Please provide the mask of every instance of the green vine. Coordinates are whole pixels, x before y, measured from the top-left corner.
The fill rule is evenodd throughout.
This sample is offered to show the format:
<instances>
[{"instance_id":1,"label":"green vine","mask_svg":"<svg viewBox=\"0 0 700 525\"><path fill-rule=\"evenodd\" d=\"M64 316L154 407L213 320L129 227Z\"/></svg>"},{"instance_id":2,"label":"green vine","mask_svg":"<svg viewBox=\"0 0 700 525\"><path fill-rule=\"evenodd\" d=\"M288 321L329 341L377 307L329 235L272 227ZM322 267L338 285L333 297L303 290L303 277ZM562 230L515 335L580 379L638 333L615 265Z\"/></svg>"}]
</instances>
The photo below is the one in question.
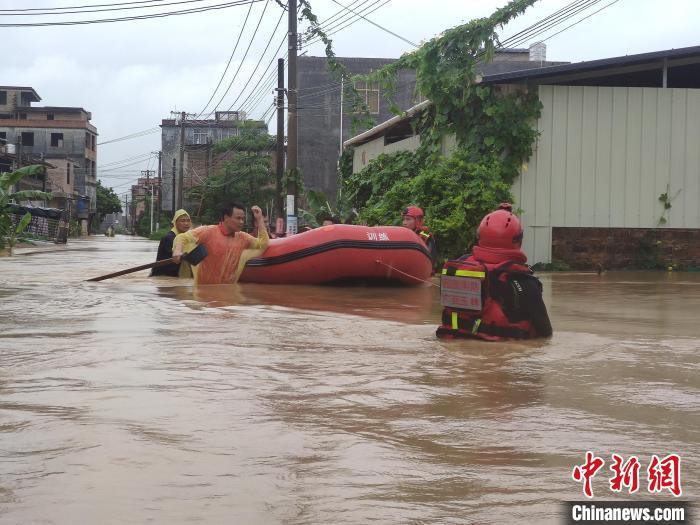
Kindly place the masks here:
<instances>
[{"instance_id":1,"label":"green vine","mask_svg":"<svg viewBox=\"0 0 700 525\"><path fill-rule=\"evenodd\" d=\"M661 194L658 200L662 203L664 208L662 214L658 220L658 226L663 225L668 222L667 217L669 215L672 205L672 201L680 194L681 190L680 188L671 198L670 194L670 184L667 184L666 192Z\"/></svg>"},{"instance_id":2,"label":"green vine","mask_svg":"<svg viewBox=\"0 0 700 525\"><path fill-rule=\"evenodd\" d=\"M379 82L383 93L397 111L394 101L399 70L413 69L417 76L417 90L431 101L431 105L411 118L411 124L422 139L417 151L381 155L360 172L343 176L343 189L360 213L360 220L372 224L400 224L401 210L411 203L421 206L426 213L426 223L436 234L441 258L449 258L461 254L474 240L476 228L482 217L503 201L512 201L511 184L531 155L538 134L532 125L540 115L541 104L535 90L480 85L477 80L478 64L491 60L499 43L496 30L526 10L537 0L514 0L490 16L451 29L389 65L367 75L353 77L368 82ZM445 153L447 136L455 137L456 147L448 157Z\"/></svg>"}]
</instances>

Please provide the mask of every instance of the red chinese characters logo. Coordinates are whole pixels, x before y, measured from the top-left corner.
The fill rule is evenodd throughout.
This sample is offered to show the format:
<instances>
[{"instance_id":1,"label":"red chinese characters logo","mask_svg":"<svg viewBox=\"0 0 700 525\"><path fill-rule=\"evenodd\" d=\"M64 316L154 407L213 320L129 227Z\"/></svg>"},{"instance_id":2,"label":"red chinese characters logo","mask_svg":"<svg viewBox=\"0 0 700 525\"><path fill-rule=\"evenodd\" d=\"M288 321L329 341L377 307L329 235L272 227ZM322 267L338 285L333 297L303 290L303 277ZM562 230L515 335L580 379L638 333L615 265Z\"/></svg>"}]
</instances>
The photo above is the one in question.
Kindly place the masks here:
<instances>
[{"instance_id":1,"label":"red chinese characters logo","mask_svg":"<svg viewBox=\"0 0 700 525\"><path fill-rule=\"evenodd\" d=\"M682 492L680 484L680 456L674 454L670 454L661 460L655 455L652 456L651 462L648 468L648 490L650 493L659 492L667 488L673 495L677 497L681 496Z\"/></svg>"},{"instance_id":2,"label":"red chinese characters logo","mask_svg":"<svg viewBox=\"0 0 700 525\"><path fill-rule=\"evenodd\" d=\"M614 476L609 479L611 490L615 492L621 492L623 486L628 487L629 493L635 493L639 487L639 472L640 466L637 456L631 456L623 465L623 457L613 453L612 457L614 462L610 469L614 472Z\"/></svg>"},{"instance_id":3,"label":"red chinese characters logo","mask_svg":"<svg viewBox=\"0 0 700 525\"><path fill-rule=\"evenodd\" d=\"M592 479L600 468L604 465L604 460L595 456L592 452L588 451L586 454L586 462L582 465L578 465L574 467L572 474L573 479L578 482L583 481L584 485L583 491L586 496L590 498L593 497L592 484Z\"/></svg>"},{"instance_id":4,"label":"red chinese characters logo","mask_svg":"<svg viewBox=\"0 0 700 525\"><path fill-rule=\"evenodd\" d=\"M671 454L661 459L656 455L652 455L647 471L648 477L648 492L657 493L667 488L676 498L682 495L680 472L680 456L676 454ZM609 479L610 490L614 492L621 492L625 486L630 494L637 492L639 488L639 475L641 464L636 456L631 456L625 461L623 457L613 452L610 469L614 474ZM594 453L587 451L584 464L575 466L572 473L572 478L578 482L583 482L583 494L589 498L593 497L592 481L597 472L602 468L605 462L602 458L596 457Z\"/></svg>"}]
</instances>

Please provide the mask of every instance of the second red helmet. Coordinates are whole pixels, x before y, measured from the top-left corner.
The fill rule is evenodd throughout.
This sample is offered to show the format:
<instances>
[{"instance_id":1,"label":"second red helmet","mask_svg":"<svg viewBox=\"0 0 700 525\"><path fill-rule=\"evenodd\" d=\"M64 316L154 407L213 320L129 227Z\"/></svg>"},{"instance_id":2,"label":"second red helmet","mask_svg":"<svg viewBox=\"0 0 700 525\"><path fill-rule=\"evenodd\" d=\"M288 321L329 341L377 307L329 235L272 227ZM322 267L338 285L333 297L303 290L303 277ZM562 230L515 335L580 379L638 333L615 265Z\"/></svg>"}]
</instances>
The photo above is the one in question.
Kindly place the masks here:
<instances>
[{"instance_id":1,"label":"second red helmet","mask_svg":"<svg viewBox=\"0 0 700 525\"><path fill-rule=\"evenodd\" d=\"M523 229L519 219L516 215L512 213L512 205L507 203L502 203L496 211L490 213L483 218L478 229L478 245L487 248L514 249L520 248L523 237Z\"/></svg>"}]
</instances>

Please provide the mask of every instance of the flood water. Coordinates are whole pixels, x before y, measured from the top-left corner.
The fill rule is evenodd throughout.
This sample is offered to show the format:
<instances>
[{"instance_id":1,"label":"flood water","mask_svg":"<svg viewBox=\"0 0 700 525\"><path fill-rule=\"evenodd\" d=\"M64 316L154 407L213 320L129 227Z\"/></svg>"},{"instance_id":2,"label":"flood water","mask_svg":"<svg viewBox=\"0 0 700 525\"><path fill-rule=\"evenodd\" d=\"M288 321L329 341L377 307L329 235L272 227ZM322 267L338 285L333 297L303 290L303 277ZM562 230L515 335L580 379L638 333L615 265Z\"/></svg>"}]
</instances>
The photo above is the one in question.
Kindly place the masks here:
<instances>
[{"instance_id":1,"label":"flood water","mask_svg":"<svg viewBox=\"0 0 700 525\"><path fill-rule=\"evenodd\" d=\"M696 500L700 486L700 273L541 274L555 335L549 340L503 343L437 341L434 335L440 312L437 288L348 288L251 285L193 286L171 278L152 279L143 272L92 284L83 279L150 262L157 243L123 237L71 241L64 249L26 249L0 262L0 524L177 523L305 524L424 523L560 523L560 501L583 499L581 486L570 475L589 449L607 461L592 484L597 499L648 499L646 471L651 455L681 454L683 499ZM612 453L640 458L640 491L617 496L607 487ZM656 497L666 501L675 499L666 491Z\"/></svg>"}]
</instances>

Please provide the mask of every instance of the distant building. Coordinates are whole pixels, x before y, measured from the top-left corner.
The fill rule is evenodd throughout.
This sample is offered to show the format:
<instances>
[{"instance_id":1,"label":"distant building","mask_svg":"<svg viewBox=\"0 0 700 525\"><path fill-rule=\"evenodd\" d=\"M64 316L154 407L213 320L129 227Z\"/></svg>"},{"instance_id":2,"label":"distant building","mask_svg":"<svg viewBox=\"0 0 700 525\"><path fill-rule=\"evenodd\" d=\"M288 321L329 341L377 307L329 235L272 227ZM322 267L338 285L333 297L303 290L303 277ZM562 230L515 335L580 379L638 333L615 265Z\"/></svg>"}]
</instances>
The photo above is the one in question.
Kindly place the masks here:
<instances>
[{"instance_id":1,"label":"distant building","mask_svg":"<svg viewBox=\"0 0 700 525\"><path fill-rule=\"evenodd\" d=\"M163 119L161 123L162 179L162 210L172 213L180 207L189 205L185 198L184 204L176 203L173 209L173 197L176 201L180 185L179 178L180 147L184 147L183 193L199 183L215 171L217 163L212 148L215 143L232 136L239 136L241 127L252 126L267 130L265 122L246 120L246 113L237 111L216 111L214 119L200 120L185 120L183 125L181 117L174 119ZM181 135L184 131L184 144L181 144Z\"/></svg>"},{"instance_id":2,"label":"distant building","mask_svg":"<svg viewBox=\"0 0 700 525\"><path fill-rule=\"evenodd\" d=\"M48 170L47 190L62 193L67 201L81 201L73 209L75 216L83 222L84 230L96 210L96 145L97 129L91 123L91 113L80 107L34 107L31 103L40 102L41 98L33 88L17 86L0 86L0 144L14 145L15 161L13 168L30 163L39 158L54 166Z\"/></svg>"},{"instance_id":3,"label":"distant building","mask_svg":"<svg viewBox=\"0 0 700 525\"><path fill-rule=\"evenodd\" d=\"M341 114L341 85L328 70L326 57L311 57L303 56L298 58L298 165L307 188L322 191L331 199L335 199L337 190L337 165L342 143L357 134L357 130L353 130L353 114L347 100L343 100L342 119ZM503 49L496 52L493 62L481 66L482 72L492 74L534 68L562 63L545 61L546 48L544 44L537 44L530 49ZM368 107L370 117L376 125L394 116L378 84L367 85L362 81L354 86ZM394 101L401 110L407 110L423 100L415 90L416 79L414 71L404 70L399 72ZM366 74L393 63L396 59L344 57L337 59L353 74Z\"/></svg>"}]
</instances>

